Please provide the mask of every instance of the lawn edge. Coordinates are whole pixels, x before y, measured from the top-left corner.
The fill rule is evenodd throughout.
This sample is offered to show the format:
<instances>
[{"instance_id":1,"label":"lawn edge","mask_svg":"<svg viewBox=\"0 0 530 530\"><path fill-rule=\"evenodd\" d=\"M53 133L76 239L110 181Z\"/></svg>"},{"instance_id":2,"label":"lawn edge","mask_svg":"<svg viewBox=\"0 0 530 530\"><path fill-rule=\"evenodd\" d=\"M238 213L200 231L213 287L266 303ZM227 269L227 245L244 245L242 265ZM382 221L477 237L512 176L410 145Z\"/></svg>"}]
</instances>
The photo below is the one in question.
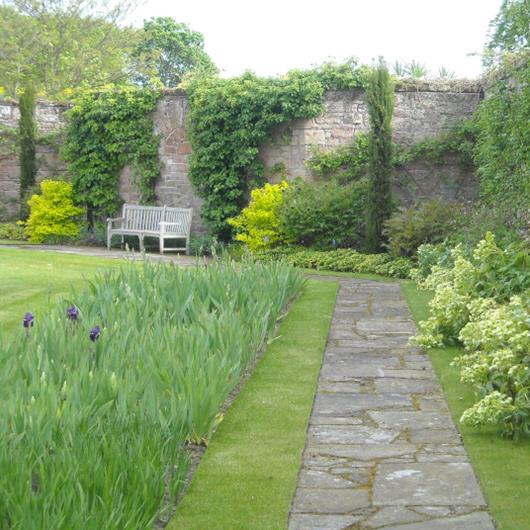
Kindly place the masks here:
<instances>
[{"instance_id":1,"label":"lawn edge","mask_svg":"<svg viewBox=\"0 0 530 530\"><path fill-rule=\"evenodd\" d=\"M215 434L197 469L187 493L182 499L174 516L167 526L167 530L209 528L224 529L249 528L248 521L252 518L254 528L286 528L292 499L295 490L310 417L339 285L334 281L309 280L300 296L294 303L280 325L276 339L270 344L243 388L228 411L224 420ZM271 388L281 392L283 388L274 385L276 379L281 379L290 370L298 376L303 370L309 381L297 384L289 380L283 386L289 386L287 399L278 399L273 412L251 421L249 432L242 431L238 434L239 422L249 414L249 402L272 401ZM246 452L253 433L267 432L267 440L281 450L282 440L293 442L288 447L288 470L277 463L275 448L263 442L253 447L252 457L262 466L255 474L248 473ZM254 498L250 507L245 503L244 492L260 490L265 468L270 475L281 475L279 484L275 482L274 491L262 489L261 493L268 499ZM276 423L278 416L287 413L294 402L298 412L285 430L285 425ZM301 365L293 368L286 362L302 350L304 352ZM222 488L209 489L208 483L212 476L223 476ZM312 339L312 353L303 342L315 334L319 335L317 340ZM236 470L227 477L222 474L221 460L224 467ZM302 333L303 322L308 331ZM218 512L212 506L219 506ZM233 491L231 496L226 489Z\"/></svg>"}]
</instances>

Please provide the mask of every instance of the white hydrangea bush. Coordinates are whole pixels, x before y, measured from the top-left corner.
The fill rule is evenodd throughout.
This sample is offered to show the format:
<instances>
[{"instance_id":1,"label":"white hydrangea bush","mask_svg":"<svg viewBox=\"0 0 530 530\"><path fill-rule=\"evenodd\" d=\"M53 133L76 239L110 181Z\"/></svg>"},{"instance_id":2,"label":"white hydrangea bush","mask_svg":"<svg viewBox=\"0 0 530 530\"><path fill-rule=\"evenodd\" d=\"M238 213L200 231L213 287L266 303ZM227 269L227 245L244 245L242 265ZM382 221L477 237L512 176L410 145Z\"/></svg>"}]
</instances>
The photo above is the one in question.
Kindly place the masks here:
<instances>
[{"instance_id":1,"label":"white hydrangea bush","mask_svg":"<svg viewBox=\"0 0 530 530\"><path fill-rule=\"evenodd\" d=\"M412 339L414 343L427 347L437 347L450 344L462 344L466 351L452 362L460 369L461 380L476 389L479 400L462 415L461 421L474 426L487 425L500 426L503 432L516 437L522 432L530 432L530 259L528 250L502 250L496 244L493 236L489 234L478 245L469 259L464 256L460 249L455 249L453 266L446 270L436 265L432 267L430 275L422 283L423 287L434 289L434 295L430 305L431 317L420 324L420 334Z\"/></svg>"}]
</instances>

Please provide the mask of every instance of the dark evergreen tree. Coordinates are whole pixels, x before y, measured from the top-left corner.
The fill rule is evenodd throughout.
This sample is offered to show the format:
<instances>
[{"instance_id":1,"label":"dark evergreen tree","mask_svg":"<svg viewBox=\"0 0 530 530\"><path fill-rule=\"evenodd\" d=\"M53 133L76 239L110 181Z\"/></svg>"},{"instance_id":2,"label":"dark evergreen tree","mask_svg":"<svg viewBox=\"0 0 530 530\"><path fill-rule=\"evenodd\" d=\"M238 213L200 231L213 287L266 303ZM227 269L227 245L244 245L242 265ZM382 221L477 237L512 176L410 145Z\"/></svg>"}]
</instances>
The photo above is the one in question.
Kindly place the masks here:
<instances>
[{"instance_id":1,"label":"dark evergreen tree","mask_svg":"<svg viewBox=\"0 0 530 530\"><path fill-rule=\"evenodd\" d=\"M392 133L391 122L394 104L394 87L385 63L381 61L371 74L366 92L371 130L369 136L369 162L368 167L369 185L366 226L367 250L371 252L378 252L382 250L382 233L384 221L390 217L392 204L390 182L392 170Z\"/></svg>"},{"instance_id":2,"label":"dark evergreen tree","mask_svg":"<svg viewBox=\"0 0 530 530\"><path fill-rule=\"evenodd\" d=\"M20 191L21 199L23 199L27 190L34 185L37 171L36 156L36 126L34 118L35 102L35 91L32 85L27 85L19 100L20 117L19 124L20 160ZM21 205L21 212L25 210L24 205Z\"/></svg>"}]
</instances>

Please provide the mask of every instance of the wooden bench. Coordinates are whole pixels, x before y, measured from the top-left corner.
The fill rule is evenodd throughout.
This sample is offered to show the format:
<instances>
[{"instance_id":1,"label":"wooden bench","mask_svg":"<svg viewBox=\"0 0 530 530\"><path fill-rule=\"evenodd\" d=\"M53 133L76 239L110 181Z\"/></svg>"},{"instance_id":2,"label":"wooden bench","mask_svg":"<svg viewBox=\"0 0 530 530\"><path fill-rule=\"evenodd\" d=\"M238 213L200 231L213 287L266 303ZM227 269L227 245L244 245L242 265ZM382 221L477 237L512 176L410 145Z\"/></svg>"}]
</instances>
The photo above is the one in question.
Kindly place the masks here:
<instances>
[{"instance_id":1,"label":"wooden bench","mask_svg":"<svg viewBox=\"0 0 530 530\"><path fill-rule=\"evenodd\" d=\"M120 235L123 246L125 235L139 236L140 250L144 251L144 236L159 238L161 255L166 250L184 250L189 254L189 245L192 215L192 209L151 206L142 206L124 203L121 217L107 219L107 244L109 251L111 247L111 240L113 235ZM185 241L185 246L176 248L165 249L163 242L168 239L180 239Z\"/></svg>"}]
</instances>

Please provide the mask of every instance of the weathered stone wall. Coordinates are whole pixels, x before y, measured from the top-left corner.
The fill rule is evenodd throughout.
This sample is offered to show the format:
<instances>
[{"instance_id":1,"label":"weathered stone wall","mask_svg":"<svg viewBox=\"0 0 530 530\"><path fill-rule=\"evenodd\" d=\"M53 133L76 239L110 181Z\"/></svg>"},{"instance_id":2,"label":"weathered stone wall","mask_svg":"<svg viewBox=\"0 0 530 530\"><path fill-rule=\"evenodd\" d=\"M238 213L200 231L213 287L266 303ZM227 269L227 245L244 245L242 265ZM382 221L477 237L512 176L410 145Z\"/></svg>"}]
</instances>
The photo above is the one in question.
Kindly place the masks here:
<instances>
[{"instance_id":1,"label":"weathered stone wall","mask_svg":"<svg viewBox=\"0 0 530 530\"><path fill-rule=\"evenodd\" d=\"M260 148L260 155L267 168L279 168L288 179L300 177L306 180L314 180L315 176L304 164L311 156L312 146L318 146L321 150L328 151L351 142L357 133L369 131L368 113L363 92L359 90L347 91L330 91L326 96L323 115L310 119L299 120L277 127L273 132L273 142ZM434 138L452 128L458 121L471 117L481 98L481 91L457 92L397 89L392 126L395 141L403 145L411 145L425 139ZM412 162L395 172L395 192L399 199L408 203L418 200L437 198L450 201L473 200L478 192L476 178L472 171L462 168L454 157L447 157L442 165L423 162ZM280 178L280 171L271 174L271 180L276 181Z\"/></svg>"},{"instance_id":2,"label":"weathered stone wall","mask_svg":"<svg viewBox=\"0 0 530 530\"><path fill-rule=\"evenodd\" d=\"M351 142L357 133L369 131L368 113L362 90L332 91L326 95L323 114L311 119L294 121L273 130L273 142L261 148L260 155L269 171L272 182L277 178L270 169L281 164L287 178L301 177L311 181L315 177L304 165L311 155L312 144L328 150ZM193 227L194 232L204 231L200 216L201 201L197 196L188 178L189 159L192 150L184 132L188 102L183 91L169 91L160 99L153 117L156 131L161 136L160 157L162 164L161 176L156 188L159 203L171 206L192 207L195 213ZM457 90L438 89L426 86L417 88L397 88L393 124L395 141L405 145L410 145L420 140L434 137L448 130L457 122L471 116L480 101L481 93L477 87ZM454 158L448 157L442 165L419 161L413 162L395 173L395 194L402 202L409 203L418 199L473 200L477 192L476 178L471 171L462 168ZM3 156L0 152L0 218L16 217L18 212L19 182L20 169L17 154ZM35 113L41 134L57 131L64 122L65 105L39 102ZM53 146L41 144L38 148L39 179L55 175L64 170ZM131 169L126 167L119 178L119 192L126 202L138 202L139 194L133 182ZM17 129L19 114L17 104L9 101L0 101L0 124Z\"/></svg>"},{"instance_id":3,"label":"weathered stone wall","mask_svg":"<svg viewBox=\"0 0 530 530\"><path fill-rule=\"evenodd\" d=\"M36 150L37 168L37 181L59 175L65 171L65 167L59 158L57 148L51 140L51 135L61 130L64 123L63 113L68 109L69 105L39 101L35 110L35 120L37 124L38 137L41 141L37 143ZM20 168L19 157L15 143L0 132L0 136L7 139L0 152L0 220L16 219L19 213L20 205ZM0 101L0 126L10 129L14 132L18 131L18 125L20 114L17 103L12 100Z\"/></svg>"}]
</instances>

